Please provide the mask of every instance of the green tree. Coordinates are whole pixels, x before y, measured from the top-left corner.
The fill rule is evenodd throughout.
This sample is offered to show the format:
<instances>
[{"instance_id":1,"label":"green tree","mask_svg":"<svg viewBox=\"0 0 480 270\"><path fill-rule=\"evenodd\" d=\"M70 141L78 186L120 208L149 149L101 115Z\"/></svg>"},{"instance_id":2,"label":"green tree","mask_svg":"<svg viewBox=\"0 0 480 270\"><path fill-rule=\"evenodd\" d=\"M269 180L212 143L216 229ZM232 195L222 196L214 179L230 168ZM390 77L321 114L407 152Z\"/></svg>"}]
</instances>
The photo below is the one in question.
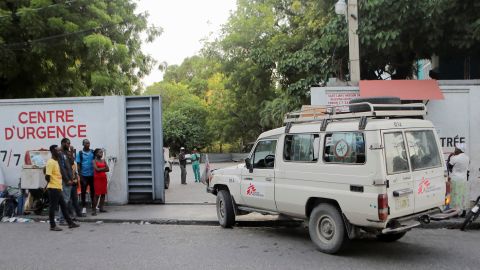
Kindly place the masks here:
<instances>
[{"instance_id":1,"label":"green tree","mask_svg":"<svg viewBox=\"0 0 480 270\"><path fill-rule=\"evenodd\" d=\"M148 73L155 61L141 51L141 34L146 32L146 41L151 41L160 34L160 29L146 25L148 14L135 14L136 4L129 0L80 0L62 1L40 0L8 0L0 2L0 98L72 96L91 95L130 94L137 93L141 86L140 79Z\"/></svg>"},{"instance_id":2,"label":"green tree","mask_svg":"<svg viewBox=\"0 0 480 270\"><path fill-rule=\"evenodd\" d=\"M282 125L282 120L285 113L298 108L303 104L309 103L309 88L330 77L347 66L346 47L346 31L343 27L341 20L332 14L330 5L334 6L334 1L265 0L251 1L244 0L238 1L237 10L231 17L224 28L224 33L221 39L211 46L211 50L216 50L218 55L224 56L224 70L228 79L227 88L231 88L239 104L240 115L254 125L248 127L252 132L250 140L263 130Z\"/></svg>"},{"instance_id":3,"label":"green tree","mask_svg":"<svg viewBox=\"0 0 480 270\"><path fill-rule=\"evenodd\" d=\"M206 93L207 103L209 113L207 123L208 128L212 144L218 144L220 152L223 150L223 145L229 143L234 143L240 138L243 133L238 131L239 123L242 123L242 119L240 119L233 113L234 98L231 91L225 88L226 79L224 73L217 72L210 77L207 83L208 89ZM241 145L244 142L240 142Z\"/></svg>"},{"instance_id":4,"label":"green tree","mask_svg":"<svg viewBox=\"0 0 480 270\"><path fill-rule=\"evenodd\" d=\"M160 82L148 87L144 94L149 95L161 95L162 101L164 144L170 147L177 153L182 145L191 150L195 147L202 148L208 145L211 141L207 126L207 121L208 111L204 100L195 95L189 90L187 85L180 83Z\"/></svg>"},{"instance_id":5,"label":"green tree","mask_svg":"<svg viewBox=\"0 0 480 270\"><path fill-rule=\"evenodd\" d=\"M458 1L442 0L419 1L411 0L400 1L384 0L377 0L373 1L359 1L359 30L362 78L369 79L378 79L380 74L386 73L394 79L400 79L411 78L415 70L414 61L421 59L428 59L435 54L440 56L457 55L465 55L476 56L480 54L480 18L478 14L480 10L480 2L473 0Z\"/></svg>"},{"instance_id":6,"label":"green tree","mask_svg":"<svg viewBox=\"0 0 480 270\"><path fill-rule=\"evenodd\" d=\"M198 96L205 96L206 92L208 89L208 82L209 78L213 76L220 68L220 63L216 59L210 58L205 57L201 55L197 55L184 59L181 65L177 65L167 66L163 77L163 81L168 82L183 83L189 86L190 89Z\"/></svg>"},{"instance_id":7,"label":"green tree","mask_svg":"<svg viewBox=\"0 0 480 270\"><path fill-rule=\"evenodd\" d=\"M259 133L245 132L249 120L251 116L246 117L238 108L246 106L250 101L240 100L233 90L227 87L229 81L224 72L220 58L215 54L209 55L207 50L205 50L199 55L187 58L179 65L168 66L165 71L164 77L162 82L163 92L168 91L175 91L168 94L161 94L164 99L174 95L176 99L180 98L177 94L182 93L186 90L204 100L208 114L207 121L207 127L202 131L208 135L210 149L219 147L220 152L225 144L238 144L238 147L242 146L245 141L252 140ZM183 90L168 89L168 85L183 86ZM257 129L258 131L258 123L256 123Z\"/></svg>"}]
</instances>

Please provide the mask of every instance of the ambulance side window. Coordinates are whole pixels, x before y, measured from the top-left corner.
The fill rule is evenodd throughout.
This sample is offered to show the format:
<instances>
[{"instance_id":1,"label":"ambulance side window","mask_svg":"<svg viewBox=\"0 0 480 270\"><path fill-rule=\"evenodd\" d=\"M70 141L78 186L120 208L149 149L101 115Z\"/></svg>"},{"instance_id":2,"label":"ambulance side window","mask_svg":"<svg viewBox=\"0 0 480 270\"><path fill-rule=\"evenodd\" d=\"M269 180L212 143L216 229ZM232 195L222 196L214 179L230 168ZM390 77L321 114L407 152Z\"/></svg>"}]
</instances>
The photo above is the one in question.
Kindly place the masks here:
<instances>
[{"instance_id":1,"label":"ambulance side window","mask_svg":"<svg viewBox=\"0 0 480 270\"><path fill-rule=\"evenodd\" d=\"M256 146L255 150L253 154L253 164L254 168L265 169L270 169L274 168L275 160L276 145L277 141L275 140L262 140L264 141L259 141Z\"/></svg>"},{"instance_id":2,"label":"ambulance side window","mask_svg":"<svg viewBox=\"0 0 480 270\"><path fill-rule=\"evenodd\" d=\"M283 157L285 161L300 162L314 162L318 160L319 142L319 134L290 134L285 136L285 140L283 152Z\"/></svg>"},{"instance_id":3,"label":"ambulance side window","mask_svg":"<svg viewBox=\"0 0 480 270\"><path fill-rule=\"evenodd\" d=\"M390 133L384 133L385 151L385 155L387 171L388 174L396 174L405 172L409 172L409 167L406 150L405 144L402 132L394 132Z\"/></svg>"},{"instance_id":4,"label":"ambulance side window","mask_svg":"<svg viewBox=\"0 0 480 270\"><path fill-rule=\"evenodd\" d=\"M323 158L326 163L358 164L364 164L366 160L365 151L365 145L364 134L360 132L337 132L335 133L330 133L325 135L324 149Z\"/></svg>"},{"instance_id":5,"label":"ambulance side window","mask_svg":"<svg viewBox=\"0 0 480 270\"><path fill-rule=\"evenodd\" d=\"M413 171L420 170L430 168L438 167L442 166L440 155L436 141L435 136L432 130L423 130L419 131L411 131L405 133L409 151L410 155L410 160Z\"/></svg>"}]
</instances>

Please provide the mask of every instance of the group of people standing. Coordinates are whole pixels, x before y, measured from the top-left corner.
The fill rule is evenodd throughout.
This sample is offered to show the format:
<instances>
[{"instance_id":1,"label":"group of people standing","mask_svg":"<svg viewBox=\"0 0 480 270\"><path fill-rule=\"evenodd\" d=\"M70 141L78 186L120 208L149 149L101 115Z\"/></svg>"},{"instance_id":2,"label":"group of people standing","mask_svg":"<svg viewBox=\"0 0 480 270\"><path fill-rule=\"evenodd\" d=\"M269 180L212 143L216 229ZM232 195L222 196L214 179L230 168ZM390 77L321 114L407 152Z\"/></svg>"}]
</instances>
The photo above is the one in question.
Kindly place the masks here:
<instances>
[{"instance_id":1,"label":"group of people standing","mask_svg":"<svg viewBox=\"0 0 480 270\"><path fill-rule=\"evenodd\" d=\"M68 138L61 139L61 146L55 145L50 146L51 157L48 161L45 170L49 200L49 208L50 230L55 231L63 230L55 225L55 213L60 205L59 220L60 225L67 225L71 228L79 227L71 216L75 213L76 217L85 217L87 213L86 208L86 198L87 188L89 188L91 203L91 213L94 217L97 213L97 204L100 212L107 212L104 208L105 198L107 191L107 179L106 172L110 171L107 164L103 158L103 150L98 148L93 151L90 148L90 143L88 139L82 140L83 149L77 154ZM81 199L82 209L79 205L77 191L78 185L80 185L81 191Z\"/></svg>"},{"instance_id":2,"label":"group of people standing","mask_svg":"<svg viewBox=\"0 0 480 270\"><path fill-rule=\"evenodd\" d=\"M197 150L198 149L194 148L192 154L187 159L185 149L186 148L182 147L180 149L179 159L179 163L181 171L181 184L186 185L186 177L187 173L186 168L187 161L189 158L192 162L192 168L194 173L195 181L195 182L199 182L201 181L200 170L200 155Z\"/></svg>"}]
</instances>

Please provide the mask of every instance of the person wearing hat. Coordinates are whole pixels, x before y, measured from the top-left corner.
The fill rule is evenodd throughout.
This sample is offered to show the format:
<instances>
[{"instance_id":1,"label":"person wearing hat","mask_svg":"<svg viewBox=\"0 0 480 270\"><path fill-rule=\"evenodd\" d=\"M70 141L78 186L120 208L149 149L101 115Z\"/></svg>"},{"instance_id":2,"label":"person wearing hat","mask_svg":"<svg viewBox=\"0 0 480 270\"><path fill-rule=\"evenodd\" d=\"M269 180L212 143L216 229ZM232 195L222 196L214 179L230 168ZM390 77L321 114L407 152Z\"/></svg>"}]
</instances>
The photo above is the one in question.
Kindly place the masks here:
<instances>
[{"instance_id":1,"label":"person wearing hat","mask_svg":"<svg viewBox=\"0 0 480 270\"><path fill-rule=\"evenodd\" d=\"M194 173L195 181L196 182L200 182L200 154L198 153L196 148L194 148L192 154L190 158L192 162L192 168Z\"/></svg>"},{"instance_id":2,"label":"person wearing hat","mask_svg":"<svg viewBox=\"0 0 480 270\"><path fill-rule=\"evenodd\" d=\"M186 185L186 177L187 173L186 168L187 159L185 155L185 148L183 147L180 148L179 161L181 172L181 184Z\"/></svg>"},{"instance_id":3,"label":"person wearing hat","mask_svg":"<svg viewBox=\"0 0 480 270\"><path fill-rule=\"evenodd\" d=\"M448 163L451 167L451 171L450 175L449 180L451 184L451 200L450 207L458 209L462 211L462 216L469 207L468 203L469 199L469 192L467 180L469 161L469 157L465 153L465 149L466 147L464 143L459 143L461 144L456 144L454 153L451 153L448 159Z\"/></svg>"}]
</instances>

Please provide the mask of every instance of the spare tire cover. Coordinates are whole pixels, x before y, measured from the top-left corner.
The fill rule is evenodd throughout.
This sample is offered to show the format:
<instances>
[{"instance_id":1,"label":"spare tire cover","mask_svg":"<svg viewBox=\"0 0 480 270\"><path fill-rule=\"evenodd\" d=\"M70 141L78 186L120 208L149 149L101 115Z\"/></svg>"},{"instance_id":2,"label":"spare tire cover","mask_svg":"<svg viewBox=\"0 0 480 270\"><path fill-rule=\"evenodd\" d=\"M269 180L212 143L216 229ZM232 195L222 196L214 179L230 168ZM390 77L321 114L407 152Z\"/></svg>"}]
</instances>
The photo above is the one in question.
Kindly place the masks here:
<instances>
[{"instance_id":1,"label":"spare tire cover","mask_svg":"<svg viewBox=\"0 0 480 270\"><path fill-rule=\"evenodd\" d=\"M360 98L355 98L351 100L350 99L350 104L353 104L367 102L373 104L401 104L401 99L397 97L362 97ZM357 106L349 106L350 113L351 112L361 112L370 111L370 107L367 105L361 105ZM384 110L389 108L381 108L384 109Z\"/></svg>"}]
</instances>

